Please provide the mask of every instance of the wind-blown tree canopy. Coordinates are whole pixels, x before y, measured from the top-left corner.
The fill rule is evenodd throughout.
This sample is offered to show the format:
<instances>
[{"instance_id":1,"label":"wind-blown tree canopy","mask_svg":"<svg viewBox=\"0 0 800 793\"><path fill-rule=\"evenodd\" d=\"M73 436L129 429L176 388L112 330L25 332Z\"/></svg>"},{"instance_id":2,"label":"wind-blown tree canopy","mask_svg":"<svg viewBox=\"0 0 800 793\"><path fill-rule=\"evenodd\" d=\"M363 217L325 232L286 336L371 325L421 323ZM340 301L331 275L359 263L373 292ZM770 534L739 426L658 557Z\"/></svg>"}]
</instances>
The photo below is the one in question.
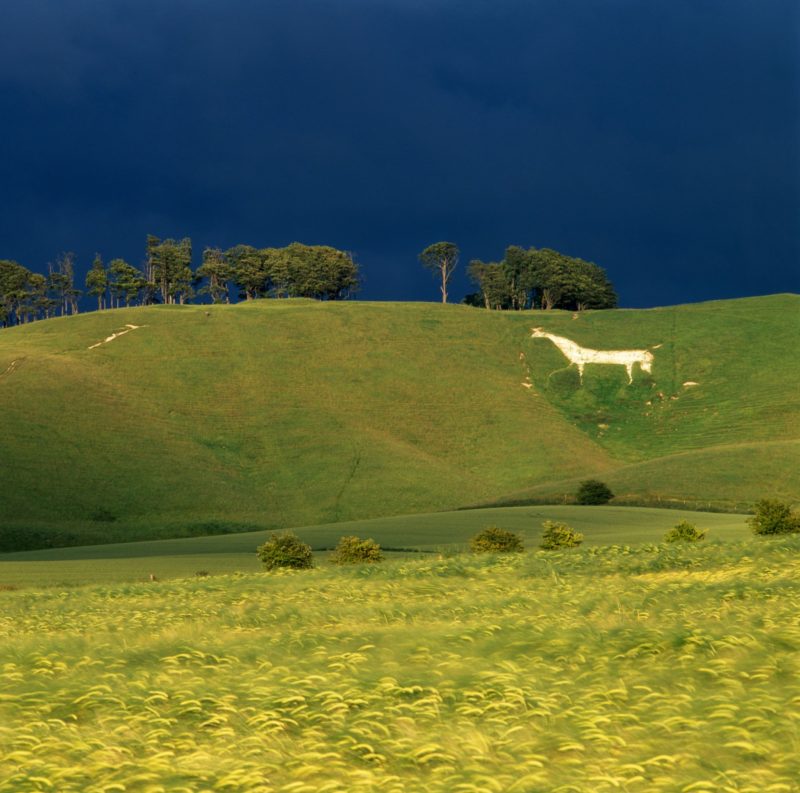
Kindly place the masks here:
<instances>
[{"instance_id":1,"label":"wind-blown tree canopy","mask_svg":"<svg viewBox=\"0 0 800 793\"><path fill-rule=\"evenodd\" d=\"M574 280L571 287L568 291L569 299L574 302L574 306L577 310L613 308L617 306L617 294L604 269L593 263L575 257L572 261L572 269Z\"/></svg>"},{"instance_id":2,"label":"wind-blown tree canopy","mask_svg":"<svg viewBox=\"0 0 800 793\"><path fill-rule=\"evenodd\" d=\"M447 285L457 266L460 252L458 247L455 243L442 241L433 244L424 249L419 255L419 260L425 268L431 270L434 275L438 275L441 279L440 289L442 296L442 302L446 304L448 295Z\"/></svg>"},{"instance_id":3,"label":"wind-blown tree canopy","mask_svg":"<svg viewBox=\"0 0 800 793\"><path fill-rule=\"evenodd\" d=\"M501 266L507 282L508 300L513 308L517 310L528 308L532 303L534 292L536 288L536 270L530 252L516 246L509 246L506 250Z\"/></svg>"},{"instance_id":4,"label":"wind-blown tree canopy","mask_svg":"<svg viewBox=\"0 0 800 793\"><path fill-rule=\"evenodd\" d=\"M238 287L238 299L301 297L335 301L351 296L359 287L359 270L350 253L329 246L292 243L282 248L238 244L225 251L215 248L204 249L202 265L192 272L192 239L163 239L148 234L143 271L120 259L113 259L107 268L98 252L86 277L87 294L97 298L98 309L153 303L185 303L197 294L216 303L231 303L231 286ZM615 308L618 298L604 270L596 264L546 248L508 246L501 262L470 261L468 274L480 291L464 301L490 309L558 308L572 310ZM16 262L3 260L0 275L0 326L26 322L59 314L77 313L81 291L74 287L74 253L61 253L50 267L47 277L32 272ZM442 301L447 302L447 285L459 259L459 248L452 242L437 242L420 253L419 260L441 279Z\"/></svg>"},{"instance_id":5,"label":"wind-blown tree canopy","mask_svg":"<svg viewBox=\"0 0 800 793\"><path fill-rule=\"evenodd\" d=\"M218 248L205 248L201 265L194 273L191 268L192 239L162 239L148 234L146 241L146 257L141 271L121 258L112 259L107 268L100 254L96 254L85 280L88 295L97 298L97 309L157 303L183 303L195 296L195 287L200 287L197 294L218 303L231 303L231 285L238 287L238 298L249 300L268 297L305 297L323 300L339 300L351 296L359 286L359 272L351 254L329 246L307 245L295 242L283 248L260 248L240 243L224 252ZM0 260L0 328L61 314L77 313L81 291L74 287L74 253L62 253L48 267L48 277L30 271L16 261Z\"/></svg>"},{"instance_id":6,"label":"wind-blown tree canopy","mask_svg":"<svg viewBox=\"0 0 800 793\"><path fill-rule=\"evenodd\" d=\"M78 300L82 292L74 287L75 254L71 252L63 252L58 255L55 262L49 265L49 273L47 279L47 288L56 295L56 307L63 315L79 313Z\"/></svg>"},{"instance_id":7,"label":"wind-blown tree canopy","mask_svg":"<svg viewBox=\"0 0 800 793\"><path fill-rule=\"evenodd\" d=\"M229 281L232 279L233 271L224 253L218 248L207 247L203 253L203 262L196 272L197 279L207 279L207 285L200 289L198 294L210 296L214 303L230 303Z\"/></svg>"},{"instance_id":8,"label":"wind-blown tree canopy","mask_svg":"<svg viewBox=\"0 0 800 793\"><path fill-rule=\"evenodd\" d=\"M183 303L193 296L192 282L194 277L191 268L192 246L190 238L184 238L180 240L168 239L161 241L154 237L148 237L148 251L153 279L159 290L162 302L169 304L174 303Z\"/></svg>"},{"instance_id":9,"label":"wind-blown tree canopy","mask_svg":"<svg viewBox=\"0 0 800 793\"><path fill-rule=\"evenodd\" d=\"M527 252L530 262L533 289L538 293L541 308L546 310L556 308L575 310L614 308L617 303L617 296L604 270L596 264L563 254L548 248L537 249L532 248Z\"/></svg>"},{"instance_id":10,"label":"wind-blown tree canopy","mask_svg":"<svg viewBox=\"0 0 800 793\"><path fill-rule=\"evenodd\" d=\"M28 294L23 304L23 308L24 316L22 321L32 321L44 317L49 317L54 310L55 302L48 294L48 286L46 277L38 273L31 273L28 279Z\"/></svg>"},{"instance_id":11,"label":"wind-blown tree canopy","mask_svg":"<svg viewBox=\"0 0 800 793\"><path fill-rule=\"evenodd\" d=\"M509 246L501 263L487 263L476 260L471 263L468 271L472 281L478 286L485 308L509 308L518 310L535 307L547 310L556 308L574 310L613 308L617 303L616 293L604 270L596 264L547 248L527 250L518 246Z\"/></svg>"},{"instance_id":12,"label":"wind-blown tree canopy","mask_svg":"<svg viewBox=\"0 0 800 793\"><path fill-rule=\"evenodd\" d=\"M305 245L294 241L273 258L273 280L273 288L279 292L284 292L290 296L314 298L322 300L338 300L349 296L358 286L358 269L349 253L327 246Z\"/></svg>"},{"instance_id":13,"label":"wind-blown tree canopy","mask_svg":"<svg viewBox=\"0 0 800 793\"><path fill-rule=\"evenodd\" d=\"M15 261L9 260L0 260L0 323L3 327L16 324L25 321L26 312L22 310L30 296L31 288L31 279L33 273Z\"/></svg>"},{"instance_id":14,"label":"wind-blown tree canopy","mask_svg":"<svg viewBox=\"0 0 800 793\"><path fill-rule=\"evenodd\" d=\"M243 298L250 300L271 294L276 297L306 297L324 300L335 300L349 297L359 284L358 269L349 253L327 246L306 245L294 242L284 248L268 248L258 249L248 245L237 245L225 252L224 257L230 268L230 278L239 288Z\"/></svg>"},{"instance_id":15,"label":"wind-blown tree canopy","mask_svg":"<svg viewBox=\"0 0 800 793\"><path fill-rule=\"evenodd\" d=\"M502 263L496 262L487 263L480 260L472 260L468 266L468 275L471 281L478 287L481 301L486 309L506 309L511 308L511 293L506 273Z\"/></svg>"},{"instance_id":16,"label":"wind-blown tree canopy","mask_svg":"<svg viewBox=\"0 0 800 793\"><path fill-rule=\"evenodd\" d=\"M136 302L146 287L147 282L142 272L121 258L116 258L110 262L108 271L109 275L109 288L111 293L112 307L119 307L123 299L126 306Z\"/></svg>"},{"instance_id":17,"label":"wind-blown tree canopy","mask_svg":"<svg viewBox=\"0 0 800 793\"><path fill-rule=\"evenodd\" d=\"M101 257L99 253L96 253L91 267L86 276L85 283L87 290L87 294L98 298L98 310L103 310L105 307L106 294L108 286L108 276Z\"/></svg>"},{"instance_id":18,"label":"wind-blown tree canopy","mask_svg":"<svg viewBox=\"0 0 800 793\"><path fill-rule=\"evenodd\" d=\"M248 300L264 297L267 293L269 288L270 275L267 258L261 251L252 246L244 244L239 244L229 249L223 255L230 268L230 278L240 290L240 296Z\"/></svg>"}]
</instances>

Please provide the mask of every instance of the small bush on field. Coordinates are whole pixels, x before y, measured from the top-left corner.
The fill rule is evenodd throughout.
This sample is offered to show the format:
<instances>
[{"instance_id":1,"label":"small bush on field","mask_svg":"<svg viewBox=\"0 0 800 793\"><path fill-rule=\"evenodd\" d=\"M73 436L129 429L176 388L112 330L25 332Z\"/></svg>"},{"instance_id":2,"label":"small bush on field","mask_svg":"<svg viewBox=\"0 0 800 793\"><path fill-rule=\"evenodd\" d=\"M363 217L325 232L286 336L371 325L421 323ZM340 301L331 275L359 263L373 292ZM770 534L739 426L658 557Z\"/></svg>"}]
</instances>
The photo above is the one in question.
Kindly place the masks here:
<instances>
[{"instance_id":1,"label":"small bush on field","mask_svg":"<svg viewBox=\"0 0 800 793\"><path fill-rule=\"evenodd\" d=\"M516 533L493 526L489 526L470 539L470 548L473 553L510 553L524 551L522 538Z\"/></svg>"},{"instance_id":2,"label":"small bush on field","mask_svg":"<svg viewBox=\"0 0 800 793\"><path fill-rule=\"evenodd\" d=\"M539 547L545 550L556 550L554 549L577 547L583 542L583 534L577 532L565 523L547 520L542 523L543 530L542 541Z\"/></svg>"},{"instance_id":3,"label":"small bush on field","mask_svg":"<svg viewBox=\"0 0 800 793\"><path fill-rule=\"evenodd\" d=\"M376 563L383 560L380 545L371 539L364 539L354 536L342 536L331 558L332 562L340 565L347 564Z\"/></svg>"},{"instance_id":4,"label":"small bush on field","mask_svg":"<svg viewBox=\"0 0 800 793\"><path fill-rule=\"evenodd\" d=\"M117 520L116 515L107 509L103 508L96 509L91 515L90 519L95 522L114 522Z\"/></svg>"},{"instance_id":5,"label":"small bush on field","mask_svg":"<svg viewBox=\"0 0 800 793\"><path fill-rule=\"evenodd\" d=\"M614 496L613 492L606 484L601 481L592 479L581 482L576 495L577 503L581 505L599 505L608 503Z\"/></svg>"},{"instance_id":6,"label":"small bush on field","mask_svg":"<svg viewBox=\"0 0 800 793\"><path fill-rule=\"evenodd\" d=\"M265 543L257 548L256 554L268 570L279 568L306 569L313 567L311 547L299 539L294 533L288 531L271 535Z\"/></svg>"},{"instance_id":7,"label":"small bush on field","mask_svg":"<svg viewBox=\"0 0 800 793\"><path fill-rule=\"evenodd\" d=\"M194 575L197 577L207 577L210 575L209 571L205 570L197 570Z\"/></svg>"},{"instance_id":8,"label":"small bush on field","mask_svg":"<svg viewBox=\"0 0 800 793\"><path fill-rule=\"evenodd\" d=\"M755 514L748 520L748 524L756 535L770 535L800 532L800 515L792 510L790 504L775 500L763 499L755 503Z\"/></svg>"},{"instance_id":9,"label":"small bush on field","mask_svg":"<svg viewBox=\"0 0 800 793\"><path fill-rule=\"evenodd\" d=\"M705 538L707 532L704 530L698 530L694 524L686 521L681 521L668 532L664 538L664 542L668 543L683 542L696 542Z\"/></svg>"}]
</instances>

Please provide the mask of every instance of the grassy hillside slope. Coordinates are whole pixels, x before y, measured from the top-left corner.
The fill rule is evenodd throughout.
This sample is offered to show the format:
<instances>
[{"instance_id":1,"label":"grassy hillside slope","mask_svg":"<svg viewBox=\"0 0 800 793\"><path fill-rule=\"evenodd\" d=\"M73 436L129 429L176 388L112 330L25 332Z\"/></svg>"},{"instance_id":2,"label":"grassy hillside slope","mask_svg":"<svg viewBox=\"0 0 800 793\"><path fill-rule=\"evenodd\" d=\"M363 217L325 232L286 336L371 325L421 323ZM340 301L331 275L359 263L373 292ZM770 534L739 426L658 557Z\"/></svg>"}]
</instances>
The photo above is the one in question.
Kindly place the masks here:
<instances>
[{"instance_id":1,"label":"grassy hillside slope","mask_svg":"<svg viewBox=\"0 0 800 793\"><path fill-rule=\"evenodd\" d=\"M569 312L502 313L431 304L316 303L311 301L261 301L233 306L152 307L99 312L0 331L0 441L4 463L0 519L6 530L46 534L56 527L88 541L217 531L223 521L235 528L301 525L456 507L522 493L591 475L627 482L631 497L697 498L697 481L703 481L703 501L743 502L770 492L778 470L781 494L800 500L800 474L782 460L796 460L800 426L800 297L785 295L642 311L591 312L574 318ZM558 351L546 340L529 338L534 323L592 348L658 347L652 377L638 372L629 387L622 367L588 366L583 387ZM129 324L142 326L92 350L88 348ZM746 462L760 457L771 462L765 471Z\"/></svg>"}]
</instances>

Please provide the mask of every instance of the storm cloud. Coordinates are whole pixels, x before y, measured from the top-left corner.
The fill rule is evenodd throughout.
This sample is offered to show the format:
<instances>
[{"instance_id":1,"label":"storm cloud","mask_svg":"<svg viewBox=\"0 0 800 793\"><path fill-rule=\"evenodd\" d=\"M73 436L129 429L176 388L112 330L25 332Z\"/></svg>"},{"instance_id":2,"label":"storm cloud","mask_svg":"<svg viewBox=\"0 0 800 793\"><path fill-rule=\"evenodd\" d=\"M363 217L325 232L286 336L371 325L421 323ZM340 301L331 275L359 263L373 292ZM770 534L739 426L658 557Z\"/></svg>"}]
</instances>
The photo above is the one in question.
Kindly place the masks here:
<instances>
[{"instance_id":1,"label":"storm cloud","mask_svg":"<svg viewBox=\"0 0 800 793\"><path fill-rule=\"evenodd\" d=\"M146 233L192 237L198 251L205 245L323 243L353 251L365 275L362 298L437 300L436 286L416 262L416 252L439 238L457 241L465 258L499 259L506 244L548 246L604 265L627 306L641 306L800 289L800 6L790 0L643 3L632 0L586 0L473 2L368 0L268 2L189 0L156 2L35 0L0 10L0 255L41 271L60 250L74 250L85 269L95 251L140 262ZM454 294L470 290L462 269Z\"/></svg>"}]
</instances>

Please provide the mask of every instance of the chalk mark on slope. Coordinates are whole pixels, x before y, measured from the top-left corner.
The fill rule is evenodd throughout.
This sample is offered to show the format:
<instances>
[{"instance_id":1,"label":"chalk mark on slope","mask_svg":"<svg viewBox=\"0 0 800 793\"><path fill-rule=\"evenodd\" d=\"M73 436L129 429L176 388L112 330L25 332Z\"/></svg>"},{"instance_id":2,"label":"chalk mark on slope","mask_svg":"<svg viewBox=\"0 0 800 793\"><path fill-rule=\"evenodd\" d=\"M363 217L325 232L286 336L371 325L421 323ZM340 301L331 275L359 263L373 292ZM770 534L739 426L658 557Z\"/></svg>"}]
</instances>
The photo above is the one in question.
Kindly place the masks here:
<instances>
[{"instance_id":1,"label":"chalk mark on slope","mask_svg":"<svg viewBox=\"0 0 800 793\"><path fill-rule=\"evenodd\" d=\"M13 360L7 368L1 373L0 372L0 377L8 376L15 372L19 367L19 366L24 359L24 357L22 358Z\"/></svg>"},{"instance_id":2,"label":"chalk mark on slope","mask_svg":"<svg viewBox=\"0 0 800 793\"><path fill-rule=\"evenodd\" d=\"M88 349L93 349L110 342L119 337L132 331L147 326L139 326L131 324L126 324L124 329L113 333L104 339L88 347Z\"/></svg>"}]
</instances>

